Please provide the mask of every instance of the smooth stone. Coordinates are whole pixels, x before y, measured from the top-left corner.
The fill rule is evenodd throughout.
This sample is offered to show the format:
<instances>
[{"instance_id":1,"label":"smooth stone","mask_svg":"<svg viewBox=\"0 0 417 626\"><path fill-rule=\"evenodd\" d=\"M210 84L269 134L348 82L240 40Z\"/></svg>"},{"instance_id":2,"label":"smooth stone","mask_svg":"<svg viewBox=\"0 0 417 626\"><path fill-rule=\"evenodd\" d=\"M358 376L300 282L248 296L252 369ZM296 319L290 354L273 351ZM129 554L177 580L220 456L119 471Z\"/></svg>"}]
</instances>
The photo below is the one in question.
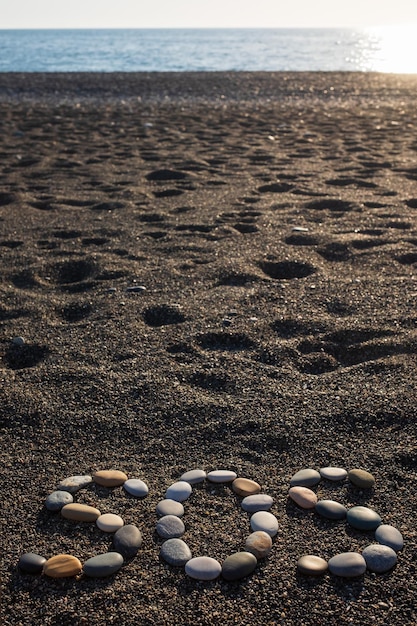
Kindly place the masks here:
<instances>
[{"instance_id":1,"label":"smooth stone","mask_svg":"<svg viewBox=\"0 0 417 626\"><path fill-rule=\"evenodd\" d=\"M77 475L66 478L59 483L57 490L66 491L70 492L72 494L77 492L81 489L86 487L93 482L93 478L88 475Z\"/></svg>"},{"instance_id":2,"label":"smooth stone","mask_svg":"<svg viewBox=\"0 0 417 626\"><path fill-rule=\"evenodd\" d=\"M348 474L346 470L342 468L334 467L326 467L324 468L320 468L320 475L324 478L330 481L336 482L344 480Z\"/></svg>"},{"instance_id":3,"label":"smooth stone","mask_svg":"<svg viewBox=\"0 0 417 626\"><path fill-rule=\"evenodd\" d=\"M308 487L313 486L319 483L321 479L321 475L318 471L311 469L302 469L292 476L290 483L290 487L299 486Z\"/></svg>"},{"instance_id":4,"label":"smooth stone","mask_svg":"<svg viewBox=\"0 0 417 626\"><path fill-rule=\"evenodd\" d=\"M237 474L235 472L227 470L215 470L207 473L207 478L210 482L217 483L226 483L234 481L237 477Z\"/></svg>"},{"instance_id":5,"label":"smooth stone","mask_svg":"<svg viewBox=\"0 0 417 626\"><path fill-rule=\"evenodd\" d=\"M244 497L257 494L261 492L261 486L256 482L250 479L242 478L238 478L233 481L232 486L233 491L238 495Z\"/></svg>"},{"instance_id":6,"label":"smooth stone","mask_svg":"<svg viewBox=\"0 0 417 626\"><path fill-rule=\"evenodd\" d=\"M184 541L178 538L171 538L163 543L160 550L160 557L169 564L173 566L184 566L192 557L190 549Z\"/></svg>"},{"instance_id":7,"label":"smooth stone","mask_svg":"<svg viewBox=\"0 0 417 626\"><path fill-rule=\"evenodd\" d=\"M237 552L227 557L223 563L221 572L224 579L228 581L235 581L246 577L254 571L257 565L257 560L256 556L249 552Z\"/></svg>"},{"instance_id":8,"label":"smooth stone","mask_svg":"<svg viewBox=\"0 0 417 626\"><path fill-rule=\"evenodd\" d=\"M131 495L135 497L140 498L147 496L149 492L149 489L145 482L139 479L127 479L123 484L123 488Z\"/></svg>"},{"instance_id":9,"label":"smooth stone","mask_svg":"<svg viewBox=\"0 0 417 626\"><path fill-rule=\"evenodd\" d=\"M359 469L355 469L348 472L348 477L351 482L356 486L362 489L366 489L371 488L375 485L375 479L373 475L368 472L364 470Z\"/></svg>"},{"instance_id":10,"label":"smooth stone","mask_svg":"<svg viewBox=\"0 0 417 626\"><path fill-rule=\"evenodd\" d=\"M98 528L104 532L108 532L109 533L114 532L122 528L124 524L123 519L118 515L110 513L107 513L100 516L96 521Z\"/></svg>"},{"instance_id":11,"label":"smooth stone","mask_svg":"<svg viewBox=\"0 0 417 626\"><path fill-rule=\"evenodd\" d=\"M403 537L400 531L394 527L390 525L385 524L381 524L375 531L375 539L381 544L388 546L394 550L399 551L403 549L404 544Z\"/></svg>"},{"instance_id":12,"label":"smooth stone","mask_svg":"<svg viewBox=\"0 0 417 626\"><path fill-rule=\"evenodd\" d=\"M181 518L184 514L184 508L181 503L171 499L164 499L157 504L156 509L157 515L161 517L168 515L174 515Z\"/></svg>"},{"instance_id":13,"label":"smooth stone","mask_svg":"<svg viewBox=\"0 0 417 626\"><path fill-rule=\"evenodd\" d=\"M102 486L110 488L123 485L128 479L127 475L123 472L118 470L101 470L93 473L93 478L94 482Z\"/></svg>"},{"instance_id":14,"label":"smooth stone","mask_svg":"<svg viewBox=\"0 0 417 626\"><path fill-rule=\"evenodd\" d=\"M328 568L328 564L326 560L320 557L313 555L304 555L298 559L297 566L298 572L303 575L308 575L317 576L323 574Z\"/></svg>"},{"instance_id":15,"label":"smooth stone","mask_svg":"<svg viewBox=\"0 0 417 626\"><path fill-rule=\"evenodd\" d=\"M12 339L12 344L15 346L21 347L25 345L25 340L24 338L20 336L17 336Z\"/></svg>"},{"instance_id":16,"label":"smooth stone","mask_svg":"<svg viewBox=\"0 0 417 626\"><path fill-rule=\"evenodd\" d=\"M270 509L273 504L273 499L271 496L264 494L258 494L254 495L248 496L242 500L241 505L242 509L248 512L253 513L259 511L266 511Z\"/></svg>"},{"instance_id":17,"label":"smooth stone","mask_svg":"<svg viewBox=\"0 0 417 626\"><path fill-rule=\"evenodd\" d=\"M313 491L306 487L300 486L294 486L289 489L289 497L299 506L304 509L311 509L315 507L317 503L317 495Z\"/></svg>"},{"instance_id":18,"label":"smooth stone","mask_svg":"<svg viewBox=\"0 0 417 626\"><path fill-rule=\"evenodd\" d=\"M122 566L124 561L122 555L118 552L108 552L93 557L89 559L84 563L83 570L85 575L91 577L102 578L110 576L117 572Z\"/></svg>"},{"instance_id":19,"label":"smooth stone","mask_svg":"<svg viewBox=\"0 0 417 626\"><path fill-rule=\"evenodd\" d=\"M165 498L174 500L178 502L182 502L188 499L192 492L192 488L189 482L185 481L179 481L174 483L167 489L165 494Z\"/></svg>"},{"instance_id":20,"label":"smooth stone","mask_svg":"<svg viewBox=\"0 0 417 626\"><path fill-rule=\"evenodd\" d=\"M185 527L184 524L180 518L174 515L167 515L160 518L156 525L156 530L159 536L164 539L177 538L183 535L185 531Z\"/></svg>"},{"instance_id":21,"label":"smooth stone","mask_svg":"<svg viewBox=\"0 0 417 626\"><path fill-rule=\"evenodd\" d=\"M61 510L61 514L64 518L75 521L88 522L94 522L101 516L101 512L96 508L87 505L75 503L71 503L64 506Z\"/></svg>"},{"instance_id":22,"label":"smooth stone","mask_svg":"<svg viewBox=\"0 0 417 626\"><path fill-rule=\"evenodd\" d=\"M134 524L129 524L117 530L113 538L113 544L116 552L118 552L125 558L131 558L136 555L142 544L142 534L138 528Z\"/></svg>"},{"instance_id":23,"label":"smooth stone","mask_svg":"<svg viewBox=\"0 0 417 626\"><path fill-rule=\"evenodd\" d=\"M73 497L70 492L61 490L57 490L48 495L45 501L45 505L48 510L53 512L60 511L62 507L73 502Z\"/></svg>"},{"instance_id":24,"label":"smooth stone","mask_svg":"<svg viewBox=\"0 0 417 626\"><path fill-rule=\"evenodd\" d=\"M337 555L331 558L328 563L329 571L334 575L348 578L360 576L366 571L366 562L363 556L356 552L345 552Z\"/></svg>"},{"instance_id":25,"label":"smooth stone","mask_svg":"<svg viewBox=\"0 0 417 626\"><path fill-rule=\"evenodd\" d=\"M204 581L214 580L216 578L220 575L222 568L220 563L213 558L204 556L196 557L189 560L185 565L185 571L187 575L194 579Z\"/></svg>"},{"instance_id":26,"label":"smooth stone","mask_svg":"<svg viewBox=\"0 0 417 626\"><path fill-rule=\"evenodd\" d=\"M377 573L385 573L392 569L397 564L397 553L391 548L389 546L377 544L373 544L368 546L362 551L362 555L366 562L367 568L371 571Z\"/></svg>"},{"instance_id":27,"label":"smooth stone","mask_svg":"<svg viewBox=\"0 0 417 626\"><path fill-rule=\"evenodd\" d=\"M80 574L82 570L82 565L78 558L67 554L60 554L52 557L44 563L43 569L43 573L48 576L54 578L60 578L76 576Z\"/></svg>"},{"instance_id":28,"label":"smooth stone","mask_svg":"<svg viewBox=\"0 0 417 626\"><path fill-rule=\"evenodd\" d=\"M200 469L194 469L196 470L191 470L186 472L181 475L180 480L181 481L185 481L190 483L191 485L203 482L207 476L207 474L204 470Z\"/></svg>"},{"instance_id":29,"label":"smooth stone","mask_svg":"<svg viewBox=\"0 0 417 626\"><path fill-rule=\"evenodd\" d=\"M353 528L361 530L375 530L381 523L381 519L379 515L374 511L368 507L360 506L356 506L351 508L347 511L347 521Z\"/></svg>"},{"instance_id":30,"label":"smooth stone","mask_svg":"<svg viewBox=\"0 0 417 626\"><path fill-rule=\"evenodd\" d=\"M252 533L246 538L245 545L245 550L253 554L257 559L261 559L265 557L270 553L272 546L272 541L271 537L267 532L263 531L257 531Z\"/></svg>"},{"instance_id":31,"label":"smooth stone","mask_svg":"<svg viewBox=\"0 0 417 626\"><path fill-rule=\"evenodd\" d=\"M34 553L24 553L20 558L18 563L18 567L24 572L30 574L38 574L42 572L44 564L46 563L46 559L43 557Z\"/></svg>"},{"instance_id":32,"label":"smooth stone","mask_svg":"<svg viewBox=\"0 0 417 626\"><path fill-rule=\"evenodd\" d=\"M330 500L319 500L315 506L316 512L323 517L332 520L338 520L345 519L347 514L347 510L345 506L340 503L336 501Z\"/></svg>"},{"instance_id":33,"label":"smooth stone","mask_svg":"<svg viewBox=\"0 0 417 626\"><path fill-rule=\"evenodd\" d=\"M250 519L250 523L251 527L254 532L259 531L263 531L267 533L270 537L274 537L278 531L278 521L276 517L272 514L266 511L258 511L253 514Z\"/></svg>"}]
</instances>

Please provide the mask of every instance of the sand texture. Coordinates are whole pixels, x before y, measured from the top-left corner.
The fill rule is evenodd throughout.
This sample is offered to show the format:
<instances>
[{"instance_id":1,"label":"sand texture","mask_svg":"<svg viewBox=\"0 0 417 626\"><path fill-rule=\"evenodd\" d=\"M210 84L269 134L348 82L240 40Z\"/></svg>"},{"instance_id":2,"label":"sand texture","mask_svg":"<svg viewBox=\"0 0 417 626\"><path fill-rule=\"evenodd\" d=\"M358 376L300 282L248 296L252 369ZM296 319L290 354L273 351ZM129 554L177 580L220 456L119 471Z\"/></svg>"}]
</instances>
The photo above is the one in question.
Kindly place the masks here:
<instances>
[{"instance_id":1,"label":"sand texture","mask_svg":"<svg viewBox=\"0 0 417 626\"><path fill-rule=\"evenodd\" d=\"M215 74L45 75L0 74L0 406L2 449L2 624L11 625L274 625L416 625L416 463L417 77L355 74ZM280 522L271 553L250 576L239 582L194 582L183 571L160 562L155 507L169 485L188 469L228 469L257 482L275 499L271 511ZM304 553L328 559L340 552L361 550L373 542L373 533L364 533L300 509L287 499L290 477L301 468L330 466L365 469L376 477L375 490L319 483L317 497L336 499L346 506L367 505L404 534L405 546L392 573L345 580L326 574L313 580L296 574L296 561ZM44 509L45 498L64 477L103 469L115 469L147 482L150 494L139 502L120 488L91 487L79 493L75 500L118 515L140 527L144 541L137 556L109 579L55 579L21 574L16 567L20 554L33 551L47 558L66 552L82 561L111 549L111 537L91 524L74 523ZM221 561L244 546L250 520L229 487L203 485L184 504L185 539L194 556L205 554ZM22 347L11 342L19 335L26 341Z\"/></svg>"}]
</instances>

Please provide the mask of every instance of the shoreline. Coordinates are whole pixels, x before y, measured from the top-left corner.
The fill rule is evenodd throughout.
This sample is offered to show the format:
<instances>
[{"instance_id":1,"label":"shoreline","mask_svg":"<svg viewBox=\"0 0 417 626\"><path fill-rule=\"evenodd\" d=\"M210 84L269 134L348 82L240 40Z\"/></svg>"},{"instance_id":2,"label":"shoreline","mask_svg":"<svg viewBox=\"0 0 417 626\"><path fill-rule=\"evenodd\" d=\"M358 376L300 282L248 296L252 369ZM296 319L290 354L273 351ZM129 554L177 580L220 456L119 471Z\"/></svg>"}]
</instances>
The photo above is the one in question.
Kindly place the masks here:
<instances>
[{"instance_id":1,"label":"shoreline","mask_svg":"<svg viewBox=\"0 0 417 626\"><path fill-rule=\"evenodd\" d=\"M66 104L81 102L92 103L110 102L115 103L119 101L159 104L187 103L192 104L208 102L220 104L232 103L264 104L289 100L303 102L337 104L380 100L392 104L405 97L417 87L417 75L349 72L146 72L86 73L76 72L58 73L54 72L36 73L5 72L0 74L0 102L11 102L15 101Z\"/></svg>"}]
</instances>

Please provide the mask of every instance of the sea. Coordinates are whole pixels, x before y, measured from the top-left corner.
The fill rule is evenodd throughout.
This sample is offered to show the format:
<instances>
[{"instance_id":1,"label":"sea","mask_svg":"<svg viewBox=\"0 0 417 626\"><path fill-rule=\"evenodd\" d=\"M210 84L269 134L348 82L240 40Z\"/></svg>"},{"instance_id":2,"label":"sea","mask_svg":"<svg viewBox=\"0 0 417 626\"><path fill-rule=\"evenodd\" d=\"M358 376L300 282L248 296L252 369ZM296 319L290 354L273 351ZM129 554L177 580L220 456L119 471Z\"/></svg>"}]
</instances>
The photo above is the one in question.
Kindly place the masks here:
<instances>
[{"instance_id":1,"label":"sea","mask_svg":"<svg viewBox=\"0 0 417 626\"><path fill-rule=\"evenodd\" d=\"M261 71L345 71L417 73L417 28L406 27L355 28L318 28L216 29L156 29L0 30L0 72L106 72Z\"/></svg>"}]
</instances>

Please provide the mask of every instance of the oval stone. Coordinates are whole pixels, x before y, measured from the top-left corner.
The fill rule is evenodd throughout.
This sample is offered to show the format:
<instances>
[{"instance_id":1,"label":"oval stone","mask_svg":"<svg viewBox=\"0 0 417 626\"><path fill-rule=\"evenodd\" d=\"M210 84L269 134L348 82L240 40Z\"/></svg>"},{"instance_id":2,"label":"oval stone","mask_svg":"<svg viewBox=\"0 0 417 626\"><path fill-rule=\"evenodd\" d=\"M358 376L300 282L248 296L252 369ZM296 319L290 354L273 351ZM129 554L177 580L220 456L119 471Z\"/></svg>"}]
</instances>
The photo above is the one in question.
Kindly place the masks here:
<instances>
[{"instance_id":1,"label":"oval stone","mask_svg":"<svg viewBox=\"0 0 417 626\"><path fill-rule=\"evenodd\" d=\"M397 553L391 548L389 546L377 544L373 544L368 546L361 552L366 562L367 568L371 571L377 573L385 573L392 569L397 564Z\"/></svg>"},{"instance_id":2,"label":"oval stone","mask_svg":"<svg viewBox=\"0 0 417 626\"><path fill-rule=\"evenodd\" d=\"M86 576L100 578L109 577L118 571L122 566L124 561L122 555L118 552L109 552L92 557L84 563L83 571Z\"/></svg>"},{"instance_id":3,"label":"oval stone","mask_svg":"<svg viewBox=\"0 0 417 626\"><path fill-rule=\"evenodd\" d=\"M244 497L257 494L261 491L261 486L256 482L250 479L242 478L236 478L232 484L232 488L235 493L240 496Z\"/></svg>"},{"instance_id":4,"label":"oval stone","mask_svg":"<svg viewBox=\"0 0 417 626\"><path fill-rule=\"evenodd\" d=\"M242 509L248 512L253 513L259 511L266 511L270 509L273 504L273 499L271 496L264 494L258 494L254 495L248 496L242 500L241 505Z\"/></svg>"},{"instance_id":5,"label":"oval stone","mask_svg":"<svg viewBox=\"0 0 417 626\"><path fill-rule=\"evenodd\" d=\"M313 469L303 469L294 474L290 481L290 487L301 486L308 487L313 486L319 483L321 479L320 473Z\"/></svg>"},{"instance_id":6,"label":"oval stone","mask_svg":"<svg viewBox=\"0 0 417 626\"><path fill-rule=\"evenodd\" d=\"M93 473L93 478L94 482L102 486L109 488L120 486L124 484L128 478L124 472L117 470L101 470Z\"/></svg>"},{"instance_id":7,"label":"oval stone","mask_svg":"<svg viewBox=\"0 0 417 626\"><path fill-rule=\"evenodd\" d=\"M123 519L118 515L110 513L107 513L100 516L96 521L98 528L104 532L110 533L118 530L123 527L124 523Z\"/></svg>"},{"instance_id":8,"label":"oval stone","mask_svg":"<svg viewBox=\"0 0 417 626\"><path fill-rule=\"evenodd\" d=\"M72 503L64 506L61 510L61 514L64 518L75 521L88 522L94 522L101 516L101 512L98 509L88 505L76 503Z\"/></svg>"},{"instance_id":9,"label":"oval stone","mask_svg":"<svg viewBox=\"0 0 417 626\"><path fill-rule=\"evenodd\" d=\"M139 529L134 524L129 524L117 530L113 538L113 543L115 551L120 553L125 558L131 558L137 554L138 550L142 544L142 535Z\"/></svg>"},{"instance_id":10,"label":"oval stone","mask_svg":"<svg viewBox=\"0 0 417 626\"><path fill-rule=\"evenodd\" d=\"M355 469L348 472L348 477L351 482L356 486L362 489L366 489L371 488L375 485L375 480L374 476L370 473L364 470L360 469Z\"/></svg>"},{"instance_id":11,"label":"oval stone","mask_svg":"<svg viewBox=\"0 0 417 626\"><path fill-rule=\"evenodd\" d=\"M179 517L172 515L167 515L160 518L156 525L156 530L159 536L164 539L177 538L183 535L185 531L185 527L183 522Z\"/></svg>"},{"instance_id":12,"label":"oval stone","mask_svg":"<svg viewBox=\"0 0 417 626\"><path fill-rule=\"evenodd\" d=\"M61 490L57 490L48 495L45 501L45 505L48 510L53 512L60 511L62 507L73 502L73 497L71 493L67 491Z\"/></svg>"},{"instance_id":13,"label":"oval stone","mask_svg":"<svg viewBox=\"0 0 417 626\"><path fill-rule=\"evenodd\" d=\"M347 510L345 506L340 503L336 501L330 500L319 500L315 506L316 512L323 517L332 520L340 520L346 518Z\"/></svg>"},{"instance_id":14,"label":"oval stone","mask_svg":"<svg viewBox=\"0 0 417 626\"><path fill-rule=\"evenodd\" d=\"M263 558L267 556L270 552L272 547L272 541L271 537L267 532L263 531L257 531L250 534L247 538L245 544L245 550L253 554L258 560Z\"/></svg>"},{"instance_id":15,"label":"oval stone","mask_svg":"<svg viewBox=\"0 0 417 626\"><path fill-rule=\"evenodd\" d=\"M256 556L249 552L237 552L227 557L223 563L221 572L224 579L230 581L235 581L244 578L252 573L255 569L257 565L257 560Z\"/></svg>"},{"instance_id":16,"label":"oval stone","mask_svg":"<svg viewBox=\"0 0 417 626\"><path fill-rule=\"evenodd\" d=\"M195 484L203 482L207 476L206 472L204 470L200 469L194 469L196 470L191 470L186 472L181 475L180 480L181 481L185 481L190 483L191 484Z\"/></svg>"},{"instance_id":17,"label":"oval stone","mask_svg":"<svg viewBox=\"0 0 417 626\"><path fill-rule=\"evenodd\" d=\"M381 544L388 546L394 550L399 551L403 549L404 544L403 537L400 531L394 527L390 525L386 524L382 524L375 530L375 539Z\"/></svg>"},{"instance_id":18,"label":"oval stone","mask_svg":"<svg viewBox=\"0 0 417 626\"><path fill-rule=\"evenodd\" d=\"M314 508L317 503L317 495L313 491L306 487L300 486L294 486L289 489L289 497L299 506L304 509L310 509Z\"/></svg>"},{"instance_id":19,"label":"oval stone","mask_svg":"<svg viewBox=\"0 0 417 626\"><path fill-rule=\"evenodd\" d=\"M348 473L345 469L336 467L327 467L323 468L320 468L320 475L327 480L334 482L342 481L346 478Z\"/></svg>"},{"instance_id":20,"label":"oval stone","mask_svg":"<svg viewBox=\"0 0 417 626\"><path fill-rule=\"evenodd\" d=\"M74 556L66 554L60 554L51 558L44 563L43 569L43 573L48 576L54 578L60 578L76 576L80 574L82 569L81 562Z\"/></svg>"},{"instance_id":21,"label":"oval stone","mask_svg":"<svg viewBox=\"0 0 417 626\"><path fill-rule=\"evenodd\" d=\"M207 479L214 483L226 483L234 481L237 477L237 474L235 472L227 470L215 470L207 473Z\"/></svg>"},{"instance_id":22,"label":"oval stone","mask_svg":"<svg viewBox=\"0 0 417 626\"><path fill-rule=\"evenodd\" d=\"M192 557L191 551L186 543L182 540L178 538L171 538L164 542L161 547L160 552L160 557L169 564L173 566L182 566L186 564Z\"/></svg>"},{"instance_id":23,"label":"oval stone","mask_svg":"<svg viewBox=\"0 0 417 626\"><path fill-rule=\"evenodd\" d=\"M356 506L351 508L347 512L347 522L355 529L368 531L369 530L375 530L381 523L381 519L379 515L374 511L368 507L360 506Z\"/></svg>"},{"instance_id":24,"label":"oval stone","mask_svg":"<svg viewBox=\"0 0 417 626\"><path fill-rule=\"evenodd\" d=\"M127 479L123 484L123 488L131 495L135 497L140 498L144 497L148 495L149 489L145 482L139 479Z\"/></svg>"},{"instance_id":25,"label":"oval stone","mask_svg":"<svg viewBox=\"0 0 417 626\"><path fill-rule=\"evenodd\" d=\"M298 572L303 575L317 576L323 574L328 568L328 564L326 560L320 557L313 555L304 555L298 559L297 566Z\"/></svg>"},{"instance_id":26,"label":"oval stone","mask_svg":"<svg viewBox=\"0 0 417 626\"><path fill-rule=\"evenodd\" d=\"M178 502L182 502L188 499L192 492L192 488L189 482L185 481L179 481L174 483L167 489L165 494L165 498L168 499L174 500Z\"/></svg>"},{"instance_id":27,"label":"oval stone","mask_svg":"<svg viewBox=\"0 0 417 626\"><path fill-rule=\"evenodd\" d=\"M253 531L263 531L267 533L270 537L274 537L278 531L278 520L274 515L269 512L265 511L258 511L251 516L250 520L250 524Z\"/></svg>"},{"instance_id":28,"label":"oval stone","mask_svg":"<svg viewBox=\"0 0 417 626\"><path fill-rule=\"evenodd\" d=\"M24 572L30 574L38 574L42 572L44 564L46 563L46 559L43 557L34 553L24 553L20 558L18 563L18 567Z\"/></svg>"},{"instance_id":29,"label":"oval stone","mask_svg":"<svg viewBox=\"0 0 417 626\"><path fill-rule=\"evenodd\" d=\"M196 557L189 560L185 565L185 571L187 575L194 579L204 581L214 580L216 578L220 575L222 568L219 562L213 558L204 556Z\"/></svg>"},{"instance_id":30,"label":"oval stone","mask_svg":"<svg viewBox=\"0 0 417 626\"><path fill-rule=\"evenodd\" d=\"M77 492L81 489L86 487L93 482L93 478L88 475L77 475L66 478L59 483L57 490L67 491L73 494Z\"/></svg>"},{"instance_id":31,"label":"oval stone","mask_svg":"<svg viewBox=\"0 0 417 626\"><path fill-rule=\"evenodd\" d=\"M164 499L157 504L156 511L158 516L174 515L181 518L184 514L184 508L181 503L174 500L168 499Z\"/></svg>"},{"instance_id":32,"label":"oval stone","mask_svg":"<svg viewBox=\"0 0 417 626\"><path fill-rule=\"evenodd\" d=\"M337 555L331 558L328 563L329 572L337 576L349 578L360 576L366 571L366 564L365 560L361 554L354 552L345 552Z\"/></svg>"}]
</instances>

